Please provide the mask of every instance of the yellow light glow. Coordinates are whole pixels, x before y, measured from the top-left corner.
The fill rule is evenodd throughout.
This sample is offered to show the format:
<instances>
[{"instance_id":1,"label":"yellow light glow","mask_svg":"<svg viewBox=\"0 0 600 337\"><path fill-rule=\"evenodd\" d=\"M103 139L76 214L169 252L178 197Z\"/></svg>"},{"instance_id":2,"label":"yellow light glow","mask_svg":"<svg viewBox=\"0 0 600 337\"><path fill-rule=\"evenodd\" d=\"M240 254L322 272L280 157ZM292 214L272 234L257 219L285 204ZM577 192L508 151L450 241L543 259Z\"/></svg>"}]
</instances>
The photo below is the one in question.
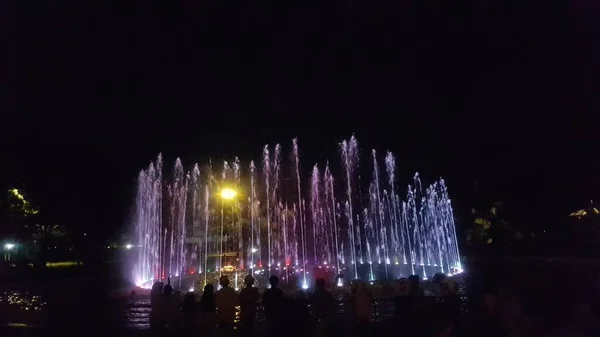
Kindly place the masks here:
<instances>
[{"instance_id":1,"label":"yellow light glow","mask_svg":"<svg viewBox=\"0 0 600 337\"><path fill-rule=\"evenodd\" d=\"M224 200L229 200L233 199L237 196L237 192L234 190L229 188L225 188L221 190L220 194L221 198L226 199Z\"/></svg>"}]
</instances>

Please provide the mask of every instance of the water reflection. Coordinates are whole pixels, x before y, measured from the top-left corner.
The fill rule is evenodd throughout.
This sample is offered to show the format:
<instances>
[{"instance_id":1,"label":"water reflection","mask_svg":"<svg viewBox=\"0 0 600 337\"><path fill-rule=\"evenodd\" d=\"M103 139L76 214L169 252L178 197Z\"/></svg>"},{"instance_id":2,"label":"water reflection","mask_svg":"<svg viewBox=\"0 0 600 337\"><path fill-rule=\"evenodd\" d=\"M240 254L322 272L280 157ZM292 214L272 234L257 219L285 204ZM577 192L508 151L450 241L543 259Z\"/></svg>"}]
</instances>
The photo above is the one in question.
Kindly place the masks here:
<instances>
[{"instance_id":1,"label":"water reflection","mask_svg":"<svg viewBox=\"0 0 600 337\"><path fill-rule=\"evenodd\" d=\"M150 329L149 319L151 308L149 299L129 300L124 309L126 318L126 324L129 329ZM374 321L379 324L386 324L392 322L395 316L395 305L393 299L389 298L379 298L374 301ZM335 315L338 319L342 319L351 313L348 310L350 305L349 298L341 296L336 299L336 309ZM256 328L259 329L265 324L265 319L262 305L259 300L256 316ZM461 312L466 312L466 305L467 298L462 292L461 299ZM240 306L236 307L236 315L235 322L239 323L239 316ZM438 299L432 296L427 296L426 301L437 301ZM462 286L461 291L466 291Z\"/></svg>"},{"instance_id":2,"label":"water reflection","mask_svg":"<svg viewBox=\"0 0 600 337\"><path fill-rule=\"evenodd\" d=\"M47 303L43 296L39 294L25 291L13 290L0 293L0 325L3 325L14 328L23 328L43 325L45 321L46 309Z\"/></svg>"},{"instance_id":3,"label":"water reflection","mask_svg":"<svg viewBox=\"0 0 600 337\"><path fill-rule=\"evenodd\" d=\"M14 309L18 309L28 311L30 310L35 311L43 310L42 309L47 303L38 295L29 294L28 292L13 291L5 292L0 296L0 308L6 305L10 306Z\"/></svg>"},{"instance_id":4,"label":"water reflection","mask_svg":"<svg viewBox=\"0 0 600 337\"><path fill-rule=\"evenodd\" d=\"M27 291L11 289L0 293L0 325L15 327L47 326L48 322L48 312L50 307L47 303L50 299L48 294L31 290ZM141 330L149 329L149 322L151 307L149 298L142 295L131 297L122 297L118 299L120 310L120 315L124 320L125 326L130 329ZM377 297L375 304L374 320L379 323L390 322L394 316L394 304L391 298ZM344 294L336 294L336 316L340 319L348 314L348 297ZM466 285L463 281L458 284L463 313L466 311ZM264 314L260 302L256 318L257 329L265 324ZM53 299L51 304L66 298L59 296ZM239 306L236 315L236 321L239 320ZM375 288L374 290L379 296L379 289ZM94 308L85 308L90 311Z\"/></svg>"},{"instance_id":5,"label":"water reflection","mask_svg":"<svg viewBox=\"0 0 600 337\"><path fill-rule=\"evenodd\" d=\"M150 298L132 301L126 304L125 309L126 323L129 328L138 329L147 329L150 327L149 323L150 311L151 313Z\"/></svg>"}]
</instances>

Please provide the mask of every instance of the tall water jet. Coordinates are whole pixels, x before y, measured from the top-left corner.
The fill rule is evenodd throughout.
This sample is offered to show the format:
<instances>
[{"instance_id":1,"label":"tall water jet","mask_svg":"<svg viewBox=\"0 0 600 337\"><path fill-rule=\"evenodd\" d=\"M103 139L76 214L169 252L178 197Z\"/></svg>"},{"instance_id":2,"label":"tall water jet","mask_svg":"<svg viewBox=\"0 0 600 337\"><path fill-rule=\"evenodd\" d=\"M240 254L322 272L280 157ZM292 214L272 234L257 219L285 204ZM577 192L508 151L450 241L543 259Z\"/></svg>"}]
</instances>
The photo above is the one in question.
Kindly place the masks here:
<instances>
[{"instance_id":1,"label":"tall water jet","mask_svg":"<svg viewBox=\"0 0 600 337\"><path fill-rule=\"evenodd\" d=\"M201 205L202 201L202 185L200 181L201 175L198 164L195 164L190 175L191 205L191 213L192 235L197 237L202 221L202 209ZM201 272L203 267L202 262L203 242L199 241L196 245L195 256L192 260L196 260L198 271Z\"/></svg>"},{"instance_id":2,"label":"tall water jet","mask_svg":"<svg viewBox=\"0 0 600 337\"><path fill-rule=\"evenodd\" d=\"M281 146L277 143L274 148L274 152L272 157L271 170L271 185L270 200L268 200L269 206L272 209L278 209L278 204L280 201L280 182L281 160ZM277 256L278 262L281 258L281 224L277 222L277 235L276 239L277 245Z\"/></svg>"},{"instance_id":3,"label":"tall water jet","mask_svg":"<svg viewBox=\"0 0 600 337\"><path fill-rule=\"evenodd\" d=\"M272 266L271 239L272 235L270 222L271 220L270 194L270 162L271 162L268 145L265 145L263 152L263 168L266 190L266 205L267 219L266 217L267 225L267 263L270 274L271 264Z\"/></svg>"},{"instance_id":4,"label":"tall water jet","mask_svg":"<svg viewBox=\"0 0 600 337\"><path fill-rule=\"evenodd\" d=\"M307 287L306 272L306 249L304 221L304 208L302 199L302 195L300 173L300 163L299 154L298 143L297 139L293 139L292 143L293 153L293 160L295 167L295 172L297 184L298 202L298 215L300 227L301 235L302 256L303 288Z\"/></svg>"},{"instance_id":5,"label":"tall water jet","mask_svg":"<svg viewBox=\"0 0 600 337\"><path fill-rule=\"evenodd\" d=\"M373 235L372 217L369 216L369 212L367 208L363 208L363 224L365 235L365 242L367 257L367 262L369 266L369 273L368 277L370 281L374 280L374 275L373 271L372 258L371 246L370 242Z\"/></svg>"},{"instance_id":6,"label":"tall water jet","mask_svg":"<svg viewBox=\"0 0 600 337\"><path fill-rule=\"evenodd\" d=\"M237 252L243 252L244 247L243 242L243 236L241 222L241 216L239 206L237 202L232 203L232 229L235 242L233 248L237 247ZM235 191L240 190L241 186L240 180L241 178L241 167L240 163L239 158L235 157L233 168L234 172L234 181ZM243 270L244 267L243 258L238 257L238 267ZM236 290L238 288L237 277L234 282Z\"/></svg>"},{"instance_id":7,"label":"tall water jet","mask_svg":"<svg viewBox=\"0 0 600 337\"><path fill-rule=\"evenodd\" d=\"M386 167L390 189L393 228L395 229L396 233L399 232L401 233L401 241L399 245L401 248L397 254L401 254L402 260L404 264L407 264L406 255L404 250L405 240L404 235L404 231L400 228L399 213L398 215L399 209L396 207L397 203L396 199L395 178L395 173L396 165L395 158L392 153L388 151L385 159ZM397 234L395 239L398 240Z\"/></svg>"},{"instance_id":8,"label":"tall water jet","mask_svg":"<svg viewBox=\"0 0 600 337\"><path fill-rule=\"evenodd\" d=\"M223 276L222 275L223 267L223 259L224 249L223 245L225 241L224 232L225 226L224 209L225 207L223 198L221 198L220 203L221 224L220 229L220 240L219 259L218 263L219 277ZM224 161L221 176L221 183L223 186L226 182L227 176L229 169L229 165L227 161Z\"/></svg>"},{"instance_id":9,"label":"tall water jet","mask_svg":"<svg viewBox=\"0 0 600 337\"><path fill-rule=\"evenodd\" d=\"M384 223L384 210L383 206L381 202L381 194L379 174L379 169L375 150L372 150L373 166L373 172L372 185L374 190L372 192L371 204L373 208L373 213L377 215L375 219L375 230L377 243L376 248L377 261L380 265L382 260L380 251L383 247L380 238L381 229Z\"/></svg>"},{"instance_id":10,"label":"tall water jet","mask_svg":"<svg viewBox=\"0 0 600 337\"><path fill-rule=\"evenodd\" d=\"M339 241L338 239L339 235L337 221L336 200L334 186L334 179L332 175L329 167L329 163L327 163L325 170L323 179L324 183L325 201L326 205L325 206L327 210L326 214L328 215L328 226L331 230L332 243L334 244L334 249L333 249L336 266L337 273L341 273L340 262L340 252Z\"/></svg>"},{"instance_id":11,"label":"tall water jet","mask_svg":"<svg viewBox=\"0 0 600 337\"><path fill-rule=\"evenodd\" d=\"M317 264L319 260L319 256L317 252L317 247L318 243L317 239L317 235L323 234L321 232L321 228L320 201L320 194L319 190L320 186L320 179L318 167L316 164L313 168L311 179L311 211L313 230L313 251L314 263ZM322 260L324 260L324 256L322 256Z\"/></svg>"},{"instance_id":12,"label":"tall water jet","mask_svg":"<svg viewBox=\"0 0 600 337\"><path fill-rule=\"evenodd\" d=\"M358 143L353 135L349 141L345 140L341 144L342 161L345 169L347 186L346 192L347 196L348 214L347 216L350 240L350 249L352 261L354 265L354 273L355 278L358 278L358 273L356 263L356 255L354 225L352 201L352 178L358 157Z\"/></svg>"},{"instance_id":13,"label":"tall water jet","mask_svg":"<svg viewBox=\"0 0 600 337\"><path fill-rule=\"evenodd\" d=\"M249 246L250 250L249 254L251 258L249 262L251 271L253 274L255 263L255 254L257 251L256 247L260 246L255 241L255 237L256 205L256 197L255 174L255 168L254 161L251 161L250 166L250 186L251 194L249 199L250 215L250 244ZM258 239L260 237L257 235Z\"/></svg>"}]
</instances>

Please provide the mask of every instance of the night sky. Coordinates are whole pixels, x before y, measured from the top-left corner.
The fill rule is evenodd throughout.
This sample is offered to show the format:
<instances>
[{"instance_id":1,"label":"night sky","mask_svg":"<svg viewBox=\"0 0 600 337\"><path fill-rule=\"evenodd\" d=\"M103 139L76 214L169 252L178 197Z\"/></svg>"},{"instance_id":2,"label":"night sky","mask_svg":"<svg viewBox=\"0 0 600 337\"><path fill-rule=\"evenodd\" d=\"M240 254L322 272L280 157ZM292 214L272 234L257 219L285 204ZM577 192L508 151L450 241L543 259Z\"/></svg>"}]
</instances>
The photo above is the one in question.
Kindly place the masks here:
<instances>
[{"instance_id":1,"label":"night sky","mask_svg":"<svg viewBox=\"0 0 600 337\"><path fill-rule=\"evenodd\" d=\"M600 196L598 81L600 77L597 10L583 1L567 3L541 1L439 1L310 1L295 5L251 2L245 4L223 1L119 1L86 1L4 2L1 9L8 50L3 56L0 179L1 187L21 187L40 207L45 219L107 236L128 222L137 173L162 151L169 166L178 155L188 164L213 158L258 159L263 144L279 142L289 148L293 137L299 137L304 170L316 162L337 161L337 142L355 133L366 156L372 147L397 153L398 185L408 185L415 170L427 181L445 177L460 221L468 221L471 206L502 199L520 221L557 227L565 214Z\"/></svg>"}]
</instances>

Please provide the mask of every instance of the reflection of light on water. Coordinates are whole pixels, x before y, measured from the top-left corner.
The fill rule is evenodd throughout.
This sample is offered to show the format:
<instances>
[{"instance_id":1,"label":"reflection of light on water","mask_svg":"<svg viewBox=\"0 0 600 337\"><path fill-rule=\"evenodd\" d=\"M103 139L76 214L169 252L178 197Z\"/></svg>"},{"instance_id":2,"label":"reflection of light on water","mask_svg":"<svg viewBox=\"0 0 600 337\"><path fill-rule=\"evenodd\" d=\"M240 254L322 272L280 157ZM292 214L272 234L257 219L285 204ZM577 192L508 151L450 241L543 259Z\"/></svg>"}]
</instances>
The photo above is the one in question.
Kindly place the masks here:
<instances>
[{"instance_id":1,"label":"reflection of light on water","mask_svg":"<svg viewBox=\"0 0 600 337\"><path fill-rule=\"evenodd\" d=\"M47 304L42 300L41 296L33 295L28 294L27 292L23 293L16 291L12 291L10 292L6 292L0 296L0 305L6 304L27 311L37 311L41 310Z\"/></svg>"},{"instance_id":2,"label":"reflection of light on water","mask_svg":"<svg viewBox=\"0 0 600 337\"><path fill-rule=\"evenodd\" d=\"M135 283L137 287L144 289L151 289L153 285L153 281L151 280L139 280Z\"/></svg>"}]
</instances>

